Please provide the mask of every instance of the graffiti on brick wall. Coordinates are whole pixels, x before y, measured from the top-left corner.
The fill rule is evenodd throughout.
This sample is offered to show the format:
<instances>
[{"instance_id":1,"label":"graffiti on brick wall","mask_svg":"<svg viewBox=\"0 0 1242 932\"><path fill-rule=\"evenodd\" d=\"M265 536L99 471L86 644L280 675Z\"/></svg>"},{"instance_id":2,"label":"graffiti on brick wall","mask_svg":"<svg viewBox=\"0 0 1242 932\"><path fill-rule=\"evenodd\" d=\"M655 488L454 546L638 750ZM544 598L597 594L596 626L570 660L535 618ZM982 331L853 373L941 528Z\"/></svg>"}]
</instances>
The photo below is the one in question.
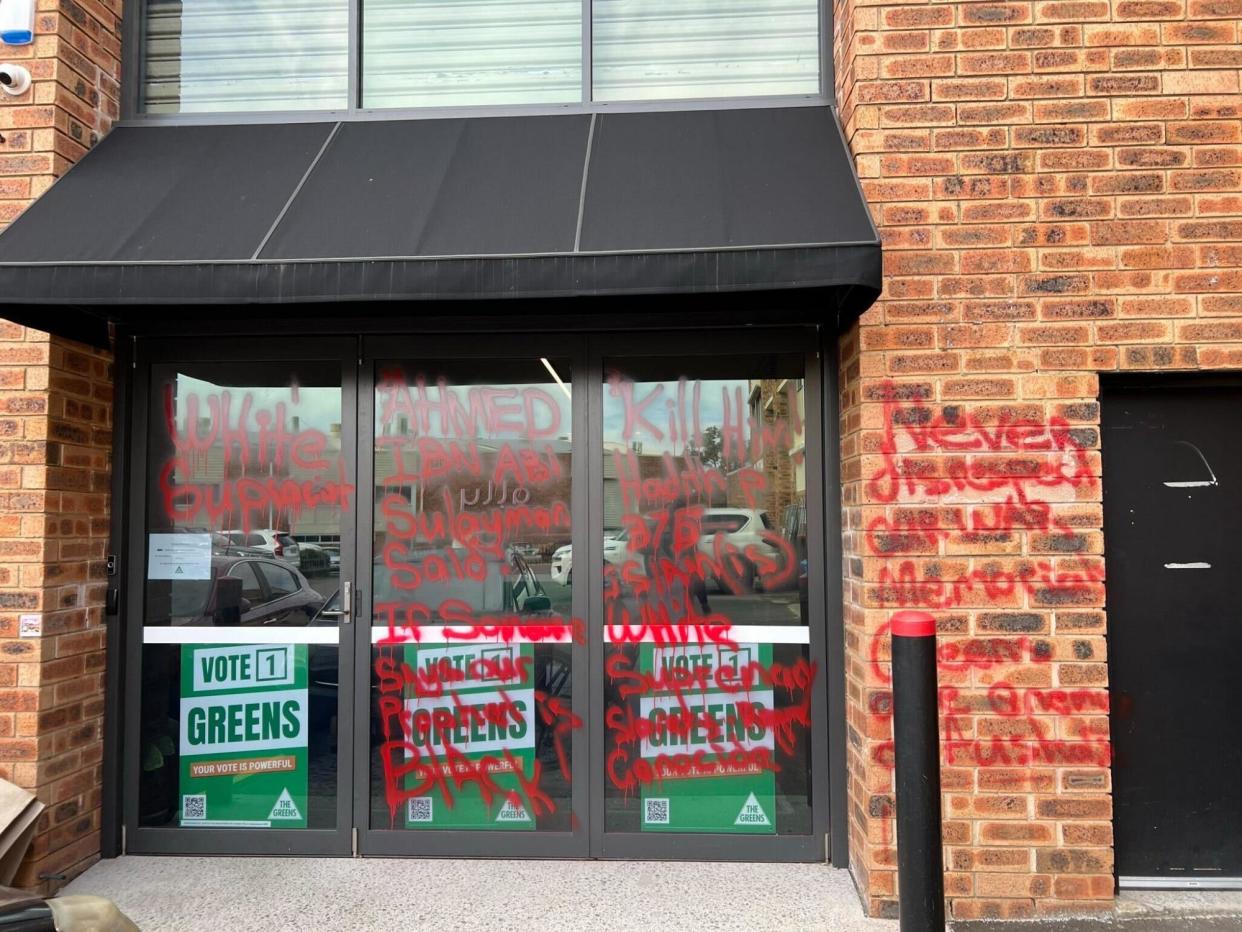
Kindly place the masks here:
<instances>
[{"instance_id":1,"label":"graffiti on brick wall","mask_svg":"<svg viewBox=\"0 0 1242 932\"><path fill-rule=\"evenodd\" d=\"M1092 554L1073 505L1098 493L1098 470L1087 437L1063 418L1033 419L1002 408L982 417L952 405L935 408L890 386L884 399L882 440L863 487L868 514L862 540L875 568L866 581L866 607L878 609L917 608L940 612L987 611L999 629L994 636L961 636L942 629L938 647L943 751L946 764L989 768L1051 766L1108 766L1110 749L1104 718L1108 711L1108 692L1101 687L1050 688L1051 676L1037 673L1055 660L1088 661L1094 657L1090 641L1018 633L1042 627L1040 611L1101 605L1103 562ZM886 666L889 629L887 622L870 637L868 662L874 679L884 687L892 681ZM869 693L868 710L877 734L891 734L891 691L882 687ZM871 759L887 769L893 766L892 738L875 744ZM1073 656L1057 655L1067 640Z\"/></svg>"}]
</instances>

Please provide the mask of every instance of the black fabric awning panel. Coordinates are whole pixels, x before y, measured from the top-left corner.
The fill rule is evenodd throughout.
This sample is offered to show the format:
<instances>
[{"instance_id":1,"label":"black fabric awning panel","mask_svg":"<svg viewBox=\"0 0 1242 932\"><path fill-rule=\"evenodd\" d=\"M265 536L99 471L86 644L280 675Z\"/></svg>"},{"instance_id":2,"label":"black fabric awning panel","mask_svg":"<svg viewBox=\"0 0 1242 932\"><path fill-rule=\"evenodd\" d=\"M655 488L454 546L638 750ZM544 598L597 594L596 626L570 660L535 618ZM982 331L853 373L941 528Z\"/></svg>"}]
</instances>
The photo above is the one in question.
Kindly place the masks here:
<instances>
[{"instance_id":1,"label":"black fabric awning panel","mask_svg":"<svg viewBox=\"0 0 1242 932\"><path fill-rule=\"evenodd\" d=\"M873 301L880 289L880 248L830 108L795 108L287 124L118 126L0 236L0 303L15 305L75 305L107 319L124 319L116 308L128 305L440 300L808 289L831 290L837 311L854 317Z\"/></svg>"}]
</instances>

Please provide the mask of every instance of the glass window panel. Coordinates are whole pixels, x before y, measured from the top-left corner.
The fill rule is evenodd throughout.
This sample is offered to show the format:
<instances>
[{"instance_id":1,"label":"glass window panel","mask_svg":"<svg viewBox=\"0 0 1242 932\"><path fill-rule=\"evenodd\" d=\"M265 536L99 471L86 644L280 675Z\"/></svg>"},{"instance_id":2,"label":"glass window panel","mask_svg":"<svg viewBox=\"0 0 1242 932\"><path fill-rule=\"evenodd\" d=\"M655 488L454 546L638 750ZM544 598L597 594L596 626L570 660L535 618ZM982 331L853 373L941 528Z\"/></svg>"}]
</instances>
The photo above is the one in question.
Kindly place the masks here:
<instances>
[{"instance_id":1,"label":"glass window panel","mask_svg":"<svg viewBox=\"0 0 1242 932\"><path fill-rule=\"evenodd\" d=\"M603 431L605 714L605 831L804 835L811 832L810 712L816 668L810 661L805 558L805 413L801 355L605 360Z\"/></svg>"},{"instance_id":2,"label":"glass window panel","mask_svg":"<svg viewBox=\"0 0 1242 932\"><path fill-rule=\"evenodd\" d=\"M339 645L301 642L294 629L336 625L321 610L339 589L339 561L309 580L295 565L293 543L299 536L338 543L355 495L342 458L340 366L267 362L156 365L149 412L146 520L147 553L137 552L146 570L139 745L139 825L261 830L336 827ZM258 637L261 628L289 629L288 640Z\"/></svg>"},{"instance_id":3,"label":"glass window panel","mask_svg":"<svg viewBox=\"0 0 1242 932\"><path fill-rule=\"evenodd\" d=\"M572 710L571 371L563 359L523 358L382 363L378 366L375 400L374 479L371 827L389 830L454 830L571 831L571 733L581 724Z\"/></svg>"},{"instance_id":4,"label":"glass window panel","mask_svg":"<svg viewBox=\"0 0 1242 932\"><path fill-rule=\"evenodd\" d=\"M363 106L372 108L571 103L582 99L582 4L578 0L363 0L362 77Z\"/></svg>"},{"instance_id":5,"label":"glass window panel","mask_svg":"<svg viewBox=\"0 0 1242 932\"><path fill-rule=\"evenodd\" d=\"M593 99L597 101L661 100L819 94L819 0L594 0L592 30Z\"/></svg>"},{"instance_id":6,"label":"glass window panel","mask_svg":"<svg viewBox=\"0 0 1242 932\"><path fill-rule=\"evenodd\" d=\"M313 3L306 0L151 0L145 7L143 103L147 112L164 113L338 109L348 104L348 3L344 0L325 0Z\"/></svg>"}]
</instances>

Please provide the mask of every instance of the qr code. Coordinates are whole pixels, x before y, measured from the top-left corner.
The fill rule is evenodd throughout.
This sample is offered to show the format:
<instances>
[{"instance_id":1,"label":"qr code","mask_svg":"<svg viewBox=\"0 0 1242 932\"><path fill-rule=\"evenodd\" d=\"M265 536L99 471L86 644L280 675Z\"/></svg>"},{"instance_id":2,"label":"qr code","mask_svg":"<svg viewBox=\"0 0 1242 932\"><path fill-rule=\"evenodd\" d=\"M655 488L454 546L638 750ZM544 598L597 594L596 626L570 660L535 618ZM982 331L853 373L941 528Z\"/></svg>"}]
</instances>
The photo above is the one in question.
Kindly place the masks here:
<instances>
[{"instance_id":1,"label":"qr code","mask_svg":"<svg viewBox=\"0 0 1242 932\"><path fill-rule=\"evenodd\" d=\"M433 798L429 797L408 799L407 808L407 820L412 823L427 823L433 821Z\"/></svg>"},{"instance_id":2,"label":"qr code","mask_svg":"<svg viewBox=\"0 0 1242 932\"><path fill-rule=\"evenodd\" d=\"M644 824L669 824L669 798L651 798L644 800Z\"/></svg>"},{"instance_id":3,"label":"qr code","mask_svg":"<svg viewBox=\"0 0 1242 932\"><path fill-rule=\"evenodd\" d=\"M183 811L182 816L184 820L199 820L206 819L207 815L207 800L205 795L202 794L198 795L183 795Z\"/></svg>"}]
</instances>

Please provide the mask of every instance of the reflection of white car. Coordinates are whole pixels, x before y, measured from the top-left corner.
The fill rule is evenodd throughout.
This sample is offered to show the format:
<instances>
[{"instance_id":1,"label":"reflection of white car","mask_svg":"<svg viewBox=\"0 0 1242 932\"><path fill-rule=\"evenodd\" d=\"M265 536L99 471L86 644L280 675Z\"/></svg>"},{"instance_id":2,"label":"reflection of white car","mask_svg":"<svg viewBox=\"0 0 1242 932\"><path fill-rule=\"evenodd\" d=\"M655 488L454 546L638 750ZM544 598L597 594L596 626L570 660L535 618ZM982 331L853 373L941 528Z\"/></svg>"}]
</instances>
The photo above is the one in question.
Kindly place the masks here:
<instances>
[{"instance_id":1,"label":"reflection of white car","mask_svg":"<svg viewBox=\"0 0 1242 932\"><path fill-rule=\"evenodd\" d=\"M746 589L753 589L758 570L754 558L762 556L778 561L782 558L780 548L764 538L763 534L774 530L765 510L725 507L709 507L693 512L698 518L696 549L710 560L704 566L707 582L714 581L723 588L723 584L713 578L711 563L719 556L732 562L731 575ZM643 554L630 550L627 530L605 538L604 557L606 561L618 566L637 559L641 569ZM646 517L652 526L667 525L666 516L657 513ZM666 526L663 532L666 536L660 547L661 553L667 553L673 531Z\"/></svg>"},{"instance_id":2,"label":"reflection of white car","mask_svg":"<svg viewBox=\"0 0 1242 932\"><path fill-rule=\"evenodd\" d=\"M309 576L319 574L327 574L331 572L332 564L328 551L319 545L311 542L301 542L299 546L300 556L300 569L304 576ZM337 564L339 569L339 550Z\"/></svg>"},{"instance_id":3,"label":"reflection of white car","mask_svg":"<svg viewBox=\"0 0 1242 932\"><path fill-rule=\"evenodd\" d=\"M261 552L301 568L301 558L299 545L289 533L272 529L259 529L248 532L237 530L225 530L221 532L235 547L243 547L250 551Z\"/></svg>"},{"instance_id":4,"label":"reflection of white car","mask_svg":"<svg viewBox=\"0 0 1242 932\"><path fill-rule=\"evenodd\" d=\"M740 581L747 589L753 587L757 569L750 557L761 554L775 560L780 560L780 549L763 537L764 532L772 532L773 526L766 511L741 508L716 507L703 509L700 517L697 549L709 558L716 558L717 537L721 538L722 555L742 560L735 571ZM643 554L631 552L627 530L605 534L603 545L604 561L619 567L632 560L638 560L641 566ZM572 581L572 545L564 545L553 552L551 564L551 578L554 583L569 586Z\"/></svg>"},{"instance_id":5,"label":"reflection of white car","mask_svg":"<svg viewBox=\"0 0 1242 932\"><path fill-rule=\"evenodd\" d=\"M628 543L628 530L622 530L614 535L605 534L603 545L603 553L605 561L617 566L621 566L631 559L632 555Z\"/></svg>"},{"instance_id":6,"label":"reflection of white car","mask_svg":"<svg viewBox=\"0 0 1242 932\"><path fill-rule=\"evenodd\" d=\"M551 567L551 578L554 583L568 586L572 584L572 545L564 545L553 552ZM619 566L630 559L627 534L624 530L614 534L606 534L603 541L604 557L605 561Z\"/></svg>"},{"instance_id":7,"label":"reflection of white car","mask_svg":"<svg viewBox=\"0 0 1242 932\"><path fill-rule=\"evenodd\" d=\"M552 581L557 584L567 586L571 585L572 577L572 545L565 545L556 549L552 556L550 576Z\"/></svg>"},{"instance_id":8,"label":"reflection of white car","mask_svg":"<svg viewBox=\"0 0 1242 932\"><path fill-rule=\"evenodd\" d=\"M737 569L740 580L747 589L753 587L757 568L748 555L763 555L776 560L780 559L780 549L763 537L764 532L772 532L773 526L766 511L751 509L722 507L704 509L701 516L698 549L707 556L714 557L716 553L716 539L721 537L722 555L733 554L742 557L743 565Z\"/></svg>"}]
</instances>

